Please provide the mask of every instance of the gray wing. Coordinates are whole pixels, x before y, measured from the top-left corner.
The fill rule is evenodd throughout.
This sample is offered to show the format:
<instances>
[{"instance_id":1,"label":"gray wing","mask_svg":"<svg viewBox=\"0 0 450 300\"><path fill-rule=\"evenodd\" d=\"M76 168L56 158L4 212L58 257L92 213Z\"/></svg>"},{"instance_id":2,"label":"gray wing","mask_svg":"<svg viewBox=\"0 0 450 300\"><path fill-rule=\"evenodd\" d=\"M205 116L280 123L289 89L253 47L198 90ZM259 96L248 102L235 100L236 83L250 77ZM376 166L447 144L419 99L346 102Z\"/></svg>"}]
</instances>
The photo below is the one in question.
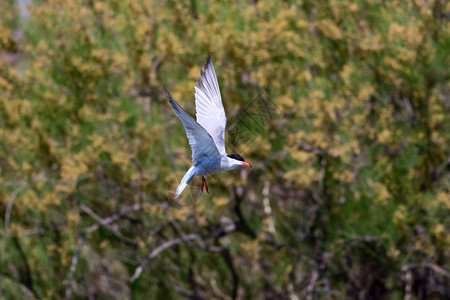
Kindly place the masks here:
<instances>
[{"instance_id":1,"label":"gray wing","mask_svg":"<svg viewBox=\"0 0 450 300\"><path fill-rule=\"evenodd\" d=\"M225 138L226 117L220 93L220 91L216 75L211 58L208 58L206 65L205 63L204 71L201 71L201 79L197 81L199 87L195 87L195 100L197 121L210 135L214 141L220 154L222 155L226 155L224 138Z\"/></svg>"},{"instance_id":2,"label":"gray wing","mask_svg":"<svg viewBox=\"0 0 450 300\"><path fill-rule=\"evenodd\" d=\"M199 162L204 156L211 157L220 157L218 150L210 134L189 115L182 108L173 98L168 90L166 88L167 95L176 115L182 122L185 128L187 137L192 151L192 161L195 163Z\"/></svg>"}]
</instances>

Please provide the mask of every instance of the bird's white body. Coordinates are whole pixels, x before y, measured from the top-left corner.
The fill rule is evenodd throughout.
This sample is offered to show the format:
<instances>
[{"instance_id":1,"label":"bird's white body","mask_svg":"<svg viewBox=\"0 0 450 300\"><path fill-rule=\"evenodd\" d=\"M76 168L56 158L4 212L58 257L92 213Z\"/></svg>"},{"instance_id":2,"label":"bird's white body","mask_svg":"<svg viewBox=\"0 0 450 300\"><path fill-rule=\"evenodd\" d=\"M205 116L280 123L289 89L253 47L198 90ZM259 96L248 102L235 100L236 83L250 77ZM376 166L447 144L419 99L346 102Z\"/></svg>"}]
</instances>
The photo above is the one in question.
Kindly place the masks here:
<instances>
[{"instance_id":1,"label":"bird's white body","mask_svg":"<svg viewBox=\"0 0 450 300\"><path fill-rule=\"evenodd\" d=\"M220 161L217 160L213 160L205 159L195 165L196 169L197 175L200 175L206 178L208 175L221 172L224 171L228 171L242 165L242 162L236 160L229 157L225 155L221 155Z\"/></svg>"},{"instance_id":2,"label":"bird's white body","mask_svg":"<svg viewBox=\"0 0 450 300\"><path fill-rule=\"evenodd\" d=\"M192 161L196 164L187 171L180 183L175 194L176 199L190 182L194 176L198 175L203 177L203 181L208 191L205 179L208 175L224 171L232 170L238 166L244 165L250 167L240 155L232 155L228 156L225 150L225 144L224 139L225 135L226 117L214 68L210 58L205 65L205 70L201 72L201 80L198 80L198 87L195 87L195 100L197 121L184 111L178 103L177 103L166 89L168 96L175 113L182 122L185 128L186 132L192 151Z\"/></svg>"},{"instance_id":3,"label":"bird's white body","mask_svg":"<svg viewBox=\"0 0 450 300\"><path fill-rule=\"evenodd\" d=\"M242 162L232 159L227 156L222 156L220 162L213 160L206 159L196 164L189 169L185 174L176 190L175 198L178 198L181 193L195 176L201 176L205 178L211 174L218 173L224 171L228 171L242 165Z\"/></svg>"}]
</instances>

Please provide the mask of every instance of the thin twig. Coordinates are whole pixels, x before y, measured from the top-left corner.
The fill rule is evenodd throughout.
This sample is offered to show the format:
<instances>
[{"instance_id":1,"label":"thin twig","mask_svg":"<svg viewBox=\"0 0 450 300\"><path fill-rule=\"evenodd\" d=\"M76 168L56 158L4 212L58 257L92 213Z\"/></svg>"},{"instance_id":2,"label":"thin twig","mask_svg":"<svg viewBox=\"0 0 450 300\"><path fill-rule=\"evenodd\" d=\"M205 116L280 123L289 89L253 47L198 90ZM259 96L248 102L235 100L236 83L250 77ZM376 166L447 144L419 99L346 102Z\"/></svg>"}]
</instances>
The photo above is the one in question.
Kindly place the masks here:
<instances>
[{"instance_id":1,"label":"thin twig","mask_svg":"<svg viewBox=\"0 0 450 300\"><path fill-rule=\"evenodd\" d=\"M28 185L27 181L23 180L22 180L15 183L13 182L5 182L0 184L8 186L11 185L15 185L16 183L21 186L19 186L16 190L14 190L8 203L7 208L5 214L5 227L7 231L9 228L11 211L14 204L16 198L18 194L28 187ZM32 179L32 182L36 182L40 181L47 182L51 180L46 177L44 172L43 171L38 174ZM51 168L49 171L53 171Z\"/></svg>"},{"instance_id":2,"label":"thin twig","mask_svg":"<svg viewBox=\"0 0 450 300\"><path fill-rule=\"evenodd\" d=\"M46 227L38 228L34 228L27 230L24 231L19 234L0 234L0 238L18 238L23 236L42 235L49 231L59 231L67 229L67 225L59 225L55 226Z\"/></svg>"},{"instance_id":3,"label":"thin twig","mask_svg":"<svg viewBox=\"0 0 450 300\"><path fill-rule=\"evenodd\" d=\"M129 280L130 282L134 282L141 274L143 270L148 264L152 259L165 250L176 245L184 242L190 240L198 239L200 237L199 236L195 234L192 234L185 236L183 241L183 238L178 238L168 241L164 243L160 246L152 251L147 257L140 265L135 271L133 275Z\"/></svg>"},{"instance_id":4,"label":"thin twig","mask_svg":"<svg viewBox=\"0 0 450 300\"><path fill-rule=\"evenodd\" d=\"M5 226L6 230L9 230L10 218L12 208L14 204L16 198L18 194L26 188L26 186L22 186L13 191L13 192L9 201L7 205L7 208L5 214Z\"/></svg>"},{"instance_id":5,"label":"thin twig","mask_svg":"<svg viewBox=\"0 0 450 300\"><path fill-rule=\"evenodd\" d=\"M67 277L68 279L65 296L65 299L68 300L71 298L72 287L72 283L77 264L78 264L78 260L82 245L83 245L84 241L85 238L83 234L80 234L78 241L77 246L74 253L68 275Z\"/></svg>"},{"instance_id":6,"label":"thin twig","mask_svg":"<svg viewBox=\"0 0 450 300\"><path fill-rule=\"evenodd\" d=\"M275 235L275 230L273 218L269 198L270 183L267 179L264 184L263 191L262 190L263 197L264 213L266 214L268 223L268 230L271 234Z\"/></svg>"},{"instance_id":7,"label":"thin twig","mask_svg":"<svg viewBox=\"0 0 450 300\"><path fill-rule=\"evenodd\" d=\"M110 226L110 224L105 222L105 220L103 219L90 209L90 208L83 204L81 204L80 207L81 210L88 214L98 222L104 226L120 239L127 243L135 245L135 242L128 238L122 235L122 233Z\"/></svg>"},{"instance_id":8,"label":"thin twig","mask_svg":"<svg viewBox=\"0 0 450 300\"><path fill-rule=\"evenodd\" d=\"M446 270L439 266L432 263L424 263L420 264L409 264L402 267L402 269L405 273L406 272L409 270L417 268L428 268L439 274L448 278L450 278L450 272Z\"/></svg>"},{"instance_id":9,"label":"thin twig","mask_svg":"<svg viewBox=\"0 0 450 300\"><path fill-rule=\"evenodd\" d=\"M182 296L183 296L187 299L192 299L193 295L193 292L175 284L171 283L171 284L163 282L162 284L168 289L170 289Z\"/></svg>"},{"instance_id":10,"label":"thin twig","mask_svg":"<svg viewBox=\"0 0 450 300\"><path fill-rule=\"evenodd\" d=\"M212 246L208 243L207 243L201 238L202 237L198 235L197 234L198 238L194 240L196 241L199 247L204 250L210 252L219 252L223 251L223 247ZM178 233L188 246L192 246L193 245L189 242L191 241L186 240L186 235L182 230L178 223L174 220L171 220L170 222Z\"/></svg>"},{"instance_id":11,"label":"thin twig","mask_svg":"<svg viewBox=\"0 0 450 300\"><path fill-rule=\"evenodd\" d=\"M153 236L166 226L167 226L168 223L169 225L170 220L166 221L165 221L161 223L156 226L149 232L148 236Z\"/></svg>"},{"instance_id":12,"label":"thin twig","mask_svg":"<svg viewBox=\"0 0 450 300\"><path fill-rule=\"evenodd\" d=\"M126 208L121 212L115 214L105 219L103 219L99 220L96 224L92 225L86 229L86 233L90 233L96 230L102 226L105 226L116 221L124 216L125 216L134 211L137 211L143 208L141 206L140 204L135 204L131 206Z\"/></svg>"},{"instance_id":13,"label":"thin twig","mask_svg":"<svg viewBox=\"0 0 450 300\"><path fill-rule=\"evenodd\" d=\"M313 153L318 155L321 156L326 156L334 158L337 158L337 156L333 154L331 154L319 148L315 147L302 143L296 143L297 147L301 150L309 153Z\"/></svg>"},{"instance_id":14,"label":"thin twig","mask_svg":"<svg viewBox=\"0 0 450 300\"><path fill-rule=\"evenodd\" d=\"M309 284L307 288L307 300L311 300L313 298L313 294L315 287L316 282L318 278L318 272L316 271L314 271L311 277L310 283Z\"/></svg>"},{"instance_id":15,"label":"thin twig","mask_svg":"<svg viewBox=\"0 0 450 300\"><path fill-rule=\"evenodd\" d=\"M325 194L325 186L324 181L325 183L326 168L326 164L327 162L325 157L322 157L320 162L321 164L319 179L319 186L320 196L323 198Z\"/></svg>"}]
</instances>

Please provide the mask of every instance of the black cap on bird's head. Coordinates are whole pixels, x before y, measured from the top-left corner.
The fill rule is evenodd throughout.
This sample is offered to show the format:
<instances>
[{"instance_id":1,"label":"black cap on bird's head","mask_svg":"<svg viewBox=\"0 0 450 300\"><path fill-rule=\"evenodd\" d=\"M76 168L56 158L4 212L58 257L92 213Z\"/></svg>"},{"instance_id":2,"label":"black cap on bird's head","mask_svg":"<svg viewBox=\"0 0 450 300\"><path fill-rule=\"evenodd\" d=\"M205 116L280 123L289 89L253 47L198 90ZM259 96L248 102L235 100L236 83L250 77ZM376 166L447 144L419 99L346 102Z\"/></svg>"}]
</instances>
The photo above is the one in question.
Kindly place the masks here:
<instances>
[{"instance_id":1,"label":"black cap on bird's head","mask_svg":"<svg viewBox=\"0 0 450 300\"><path fill-rule=\"evenodd\" d=\"M248 166L248 167L252 168L252 167L249 163L245 162L245 161L244 157L238 154L230 154L232 155L227 155L228 157L242 162L242 165Z\"/></svg>"},{"instance_id":2,"label":"black cap on bird's head","mask_svg":"<svg viewBox=\"0 0 450 300\"><path fill-rule=\"evenodd\" d=\"M245 161L244 157L238 154L233 154L229 155L226 155L229 157L233 159L238 160L244 162L245 162Z\"/></svg>"}]
</instances>

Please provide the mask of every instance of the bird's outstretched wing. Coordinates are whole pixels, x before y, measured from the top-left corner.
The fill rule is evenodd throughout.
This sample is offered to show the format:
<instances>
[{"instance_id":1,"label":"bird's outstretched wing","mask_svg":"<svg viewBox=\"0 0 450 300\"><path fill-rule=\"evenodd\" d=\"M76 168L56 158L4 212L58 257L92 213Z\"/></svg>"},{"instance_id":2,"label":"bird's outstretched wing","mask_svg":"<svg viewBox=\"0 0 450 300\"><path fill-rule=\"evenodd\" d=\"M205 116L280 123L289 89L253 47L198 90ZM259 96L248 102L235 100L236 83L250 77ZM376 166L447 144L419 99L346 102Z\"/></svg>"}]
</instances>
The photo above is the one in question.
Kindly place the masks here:
<instances>
[{"instance_id":1,"label":"bird's outstretched wing","mask_svg":"<svg viewBox=\"0 0 450 300\"><path fill-rule=\"evenodd\" d=\"M201 79L197 81L199 87L195 87L195 100L197 121L210 135L213 139L216 145L218 150L221 155L226 155L224 138L225 139L226 116L222 102L219 86L213 64L211 58L208 58L206 65L205 63L204 71L201 71Z\"/></svg>"},{"instance_id":2,"label":"bird's outstretched wing","mask_svg":"<svg viewBox=\"0 0 450 300\"><path fill-rule=\"evenodd\" d=\"M166 88L167 95L176 115L182 122L185 128L187 137L192 151L192 161L195 163L199 162L203 157L221 157L216 146L213 139L207 131L192 118L189 114L185 112L182 108L173 98L168 90Z\"/></svg>"}]
</instances>

